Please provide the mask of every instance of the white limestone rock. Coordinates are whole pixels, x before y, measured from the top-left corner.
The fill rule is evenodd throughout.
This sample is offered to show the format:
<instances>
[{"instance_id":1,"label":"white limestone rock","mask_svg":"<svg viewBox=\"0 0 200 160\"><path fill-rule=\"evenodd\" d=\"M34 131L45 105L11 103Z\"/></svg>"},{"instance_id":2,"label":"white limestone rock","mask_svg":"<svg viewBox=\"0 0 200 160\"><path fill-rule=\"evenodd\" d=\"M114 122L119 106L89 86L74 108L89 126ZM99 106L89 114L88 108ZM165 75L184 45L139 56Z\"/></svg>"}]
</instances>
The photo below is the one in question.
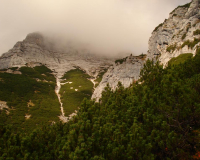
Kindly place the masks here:
<instances>
[{"instance_id":1,"label":"white limestone rock","mask_svg":"<svg viewBox=\"0 0 200 160\"><path fill-rule=\"evenodd\" d=\"M49 68L54 71L55 76L60 78L64 73L70 70L75 68L75 66L79 66L81 69L85 70L88 74L92 76L101 70L99 69L102 68L108 68L109 66L112 62L112 60L101 57L96 56L86 52L87 51L78 50L74 48L67 49L64 51L60 51L56 48L52 47L45 38L41 33L32 33L27 35L26 39L21 42L17 42L12 49L5 53L0 57L0 69L4 69L12 67L19 67L26 66L24 65L28 64L28 66L33 67L37 65L41 65L41 64L45 65Z\"/></svg>"},{"instance_id":2,"label":"white limestone rock","mask_svg":"<svg viewBox=\"0 0 200 160\"><path fill-rule=\"evenodd\" d=\"M196 52L197 46L199 46L199 43L195 46L193 48L189 48L186 46L182 48L181 46L184 42L188 40L193 41L195 37L196 38L200 39L200 35L193 35L193 32L200 28L200 1L198 0L192 0L192 1L189 6L189 8L187 7L180 6L178 7L173 11L169 14L169 18L167 19L159 26L152 32L152 35L149 40L149 50L147 56L147 58L152 59L156 59L157 56L159 61L165 66L171 58L179 56L180 54L187 53L191 53L194 55ZM168 47L173 45L177 46L175 50L167 51L167 47Z\"/></svg>"},{"instance_id":3,"label":"white limestone rock","mask_svg":"<svg viewBox=\"0 0 200 160\"><path fill-rule=\"evenodd\" d=\"M130 55L126 60L126 61L121 64L115 64L108 69L108 70L103 76L102 80L99 85L96 87L92 96L92 99L95 99L97 102L101 96L102 92L107 85L108 83L112 90L115 90L119 81L120 81L125 88L129 87L133 82L134 80L138 80L139 79L140 71L142 68L145 61L145 58L141 58L140 56L134 56Z\"/></svg>"}]
</instances>

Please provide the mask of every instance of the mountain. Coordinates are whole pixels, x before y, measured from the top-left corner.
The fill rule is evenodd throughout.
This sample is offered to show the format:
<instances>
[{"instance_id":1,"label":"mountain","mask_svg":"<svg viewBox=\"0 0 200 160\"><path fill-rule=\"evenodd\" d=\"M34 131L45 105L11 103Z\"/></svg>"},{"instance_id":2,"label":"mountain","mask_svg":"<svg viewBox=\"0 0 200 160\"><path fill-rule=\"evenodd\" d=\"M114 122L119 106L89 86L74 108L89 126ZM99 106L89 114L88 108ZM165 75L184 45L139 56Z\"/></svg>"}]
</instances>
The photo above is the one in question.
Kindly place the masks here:
<instances>
[{"instance_id":1,"label":"mountain","mask_svg":"<svg viewBox=\"0 0 200 160\"><path fill-rule=\"evenodd\" d=\"M179 6L169 14L169 18L155 28L149 40L149 49L147 54L138 56L131 55L121 59L114 59L103 57L90 53L90 51L82 46L74 45L69 41L64 44L59 44L60 41L56 42L49 37L41 33L37 32L28 34L24 40L15 44L14 47L0 57L0 68L3 72L1 78L3 82L4 74L21 74L21 76L28 76L25 78L31 78L37 81L37 82L42 81L47 84L51 82L40 76L47 74L45 73L37 73L35 77L31 77L23 68L30 68L28 73L33 73L37 72L38 67L45 67L51 70L51 74L46 75L46 78L53 75L55 79L53 84L59 105L60 112L58 115L60 120L66 122L77 112L84 97L91 98L98 102L101 97L105 87L109 85L113 91L117 88L118 82L121 82L124 87L128 87L140 78L140 72L147 59L154 59L154 62L159 61L166 67L169 64L177 64L182 62L195 55L200 43L200 14L199 10L200 2L197 0L193 0L192 2L182 6ZM7 108L7 113L9 108L16 107L9 105L12 100L6 101L6 99L0 98L2 106L7 106L2 108ZM27 112L23 111L21 115L26 120L27 115L32 116L30 119L34 119L34 116ZM27 105L31 99L26 100ZM11 90L8 94L12 94ZM51 121L56 121L52 119Z\"/></svg>"},{"instance_id":2,"label":"mountain","mask_svg":"<svg viewBox=\"0 0 200 160\"><path fill-rule=\"evenodd\" d=\"M0 67L1 71L0 76L0 88L2 88L0 92L0 105L5 106L1 108L1 117L4 117L4 124L16 124L14 128L23 128L26 130L32 128L41 121L45 124L57 122L60 120L66 122L76 114L80 107L81 102L84 98L100 100L102 92L108 83L112 89L116 89L119 80L125 87L129 87L133 81L139 79L139 74L145 60L146 55L136 56L131 55L125 58L117 60L103 57L89 53L89 51L79 46L73 45L69 42L64 45L59 45L53 40L41 33L29 33L24 40L15 44L14 47L0 57ZM45 88L41 87L39 91L38 86L42 86L50 85L51 89L47 87L52 94L48 93ZM34 86L31 89L26 87L32 85ZM55 106L49 99L54 100ZM43 113L45 109L49 114ZM8 81L7 77L10 77L11 81ZM16 96L19 99L16 101ZM45 100L41 97L46 97ZM42 118L43 115L47 118ZM21 78L22 83L19 82ZM30 93L27 95L29 89ZM47 107L48 105L53 107ZM12 120L17 119L18 116L18 120Z\"/></svg>"},{"instance_id":3,"label":"mountain","mask_svg":"<svg viewBox=\"0 0 200 160\"><path fill-rule=\"evenodd\" d=\"M50 48L56 49L51 45L47 45L41 41L35 41L39 34L31 34L29 38L35 40L28 43L24 41L18 43L28 47L15 47L1 57L1 62L4 66L0 72L0 159L66 159L73 160L77 159L106 160L144 160L148 159L157 160L163 159L186 160L200 159L200 51L198 39L198 28L193 27L193 35L190 28L186 29L185 33L177 28L180 33L175 39L169 37L161 24L154 30L150 39L150 47L147 55L133 56L131 55L125 58L116 60L102 60L106 62L111 62L106 66L102 66L100 61L90 65L94 60L87 61L84 57L92 55L73 52L62 53L62 51L51 52ZM171 13L182 14L183 18L179 17L180 23L188 21L187 14L191 21L197 15L196 8L199 1L194 0L190 3L179 7ZM176 44L180 43L183 47L178 47L172 43L173 39ZM89 100L93 93L97 101ZM163 23L170 25L170 18ZM91 66L95 68L94 64L99 65L92 71ZM66 113L70 116L71 112L73 117L66 117ZM69 123L58 123L61 120ZM38 58L34 55L43 55ZM71 62L77 64L72 66ZM83 63L76 63L76 60ZM184 48L188 50L184 53ZM191 40L187 41L190 36Z\"/></svg>"},{"instance_id":4,"label":"mountain","mask_svg":"<svg viewBox=\"0 0 200 160\"><path fill-rule=\"evenodd\" d=\"M82 49L77 49L67 44L64 49L57 47L55 43L50 39L44 35L38 32L34 33L28 34L26 38L21 42L17 42L12 49L5 53L0 57L0 69L15 67L19 67L23 66L27 63L34 67L38 63L42 63L55 72L55 74L59 79L66 72L72 69L75 69L74 66L79 66L89 74L92 75L98 74L100 68L107 68L112 63L111 60L93 55L88 53L89 51Z\"/></svg>"},{"instance_id":5,"label":"mountain","mask_svg":"<svg viewBox=\"0 0 200 160\"><path fill-rule=\"evenodd\" d=\"M154 59L158 58L159 61L165 66L166 66L169 60L180 55L180 54L191 53L194 55L196 54L196 51L199 46L200 42L200 11L199 9L200 5L200 1L198 0L193 0L193 1L189 3L182 6L179 6L170 13L168 19L165 19L165 21L157 26L152 33L152 35L149 40L149 49L147 58Z\"/></svg>"}]
</instances>

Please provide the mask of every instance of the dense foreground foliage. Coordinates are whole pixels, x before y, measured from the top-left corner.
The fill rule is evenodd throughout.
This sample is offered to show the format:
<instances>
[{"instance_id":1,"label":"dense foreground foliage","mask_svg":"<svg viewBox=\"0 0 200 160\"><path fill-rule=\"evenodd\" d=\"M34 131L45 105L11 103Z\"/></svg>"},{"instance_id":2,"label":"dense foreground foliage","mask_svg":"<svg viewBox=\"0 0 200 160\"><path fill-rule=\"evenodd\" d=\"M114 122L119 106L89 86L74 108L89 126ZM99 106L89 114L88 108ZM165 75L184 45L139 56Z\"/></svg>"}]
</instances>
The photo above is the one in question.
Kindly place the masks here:
<instances>
[{"instance_id":1,"label":"dense foreground foliage","mask_svg":"<svg viewBox=\"0 0 200 160\"><path fill-rule=\"evenodd\" d=\"M200 143L200 75L200 53L193 58L188 59L185 63L169 67L165 69L157 63L153 64L150 60L145 64L144 68L141 72L141 84L135 83L130 87L125 90L119 82L117 91L112 91L108 86L105 90L99 103L85 99L82 104L77 116L73 120L66 124L58 123L52 126L46 126L39 128L28 134L12 132L12 128L8 126L0 126L0 153L1 159L50 159L97 160L134 160L142 159L147 160L154 159L158 160L165 159L199 159Z\"/></svg>"}]
</instances>

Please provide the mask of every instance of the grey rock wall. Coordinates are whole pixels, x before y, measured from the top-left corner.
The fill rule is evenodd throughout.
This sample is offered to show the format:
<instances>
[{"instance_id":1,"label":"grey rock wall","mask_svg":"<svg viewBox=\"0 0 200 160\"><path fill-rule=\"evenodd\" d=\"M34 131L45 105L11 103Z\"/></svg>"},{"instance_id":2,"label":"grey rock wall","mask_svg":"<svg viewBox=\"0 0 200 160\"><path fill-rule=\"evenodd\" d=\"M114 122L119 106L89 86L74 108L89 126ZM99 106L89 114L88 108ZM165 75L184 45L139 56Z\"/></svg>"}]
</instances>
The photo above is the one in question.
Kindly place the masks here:
<instances>
[{"instance_id":1,"label":"grey rock wall","mask_svg":"<svg viewBox=\"0 0 200 160\"><path fill-rule=\"evenodd\" d=\"M115 64L109 68L107 72L104 75L101 82L100 83L95 90L92 96L92 99L96 99L97 102L101 96L102 92L107 85L108 83L112 90L115 90L119 81L120 81L125 88L129 87L133 82L134 81L139 79L140 71L143 67L143 65L145 62L145 58L142 58L138 56L129 56L126 60L126 61L121 64Z\"/></svg>"},{"instance_id":2,"label":"grey rock wall","mask_svg":"<svg viewBox=\"0 0 200 160\"><path fill-rule=\"evenodd\" d=\"M192 48L188 48L188 46L186 46L182 48L181 46L184 42L188 40L193 42L195 38L199 39L200 35L194 35L193 32L200 28L200 1L198 0L194 0L190 3L191 4L185 7L181 6L180 6L173 11L169 14L169 18L164 21L163 24L153 31L151 36L149 40L149 46L148 57L146 58L152 59L158 57L158 59L165 67L171 58L179 56L180 54L189 53L195 54L196 50L199 45L199 43L195 46ZM175 50L167 51L167 48L173 45L177 46Z\"/></svg>"}]
</instances>

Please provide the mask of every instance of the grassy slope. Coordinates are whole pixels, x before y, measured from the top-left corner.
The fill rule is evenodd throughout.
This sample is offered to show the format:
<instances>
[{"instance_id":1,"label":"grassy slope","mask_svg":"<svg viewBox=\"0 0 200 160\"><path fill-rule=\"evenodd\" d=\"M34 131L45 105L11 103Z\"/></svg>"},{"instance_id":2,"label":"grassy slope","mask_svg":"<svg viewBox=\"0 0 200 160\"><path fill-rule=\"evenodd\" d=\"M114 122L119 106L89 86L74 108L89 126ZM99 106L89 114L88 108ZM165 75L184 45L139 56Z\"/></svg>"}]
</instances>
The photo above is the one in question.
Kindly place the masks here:
<instances>
[{"instance_id":1,"label":"grassy slope","mask_svg":"<svg viewBox=\"0 0 200 160\"><path fill-rule=\"evenodd\" d=\"M0 101L6 101L9 108L9 114L6 114L5 109L0 111L0 123L7 124L12 124L15 129L21 128L27 131L29 131L42 124L49 124L53 121L59 121L58 116L60 113L60 109L58 100L54 90L56 85L54 76L52 75L50 70L44 66L40 66L33 68L23 67L19 70L24 74L20 75L5 73L0 73ZM27 114L32 116L26 120L25 115ZM40 79L42 81L37 81L36 78ZM28 105L29 102L31 102L29 106Z\"/></svg>"},{"instance_id":2,"label":"grassy slope","mask_svg":"<svg viewBox=\"0 0 200 160\"><path fill-rule=\"evenodd\" d=\"M60 91L61 97L61 101L63 102L63 106L64 110L66 116L74 112L74 110L77 110L81 103L84 98L90 98L92 94L93 89L93 85L92 82L87 79L91 77L88 75L83 71L79 69L75 69L67 72L65 74L62 78L67 80L63 80L61 83L69 81L69 82L73 82L71 84L67 83L64 86L63 84ZM75 89L78 89L78 91L75 91ZM73 89L69 89L72 87L73 87Z\"/></svg>"},{"instance_id":3,"label":"grassy slope","mask_svg":"<svg viewBox=\"0 0 200 160\"><path fill-rule=\"evenodd\" d=\"M192 58L192 53L185 53L187 54L182 54L177 57L172 58L168 63L168 65L177 65L181 63L183 63L187 60L191 58Z\"/></svg>"}]
</instances>

